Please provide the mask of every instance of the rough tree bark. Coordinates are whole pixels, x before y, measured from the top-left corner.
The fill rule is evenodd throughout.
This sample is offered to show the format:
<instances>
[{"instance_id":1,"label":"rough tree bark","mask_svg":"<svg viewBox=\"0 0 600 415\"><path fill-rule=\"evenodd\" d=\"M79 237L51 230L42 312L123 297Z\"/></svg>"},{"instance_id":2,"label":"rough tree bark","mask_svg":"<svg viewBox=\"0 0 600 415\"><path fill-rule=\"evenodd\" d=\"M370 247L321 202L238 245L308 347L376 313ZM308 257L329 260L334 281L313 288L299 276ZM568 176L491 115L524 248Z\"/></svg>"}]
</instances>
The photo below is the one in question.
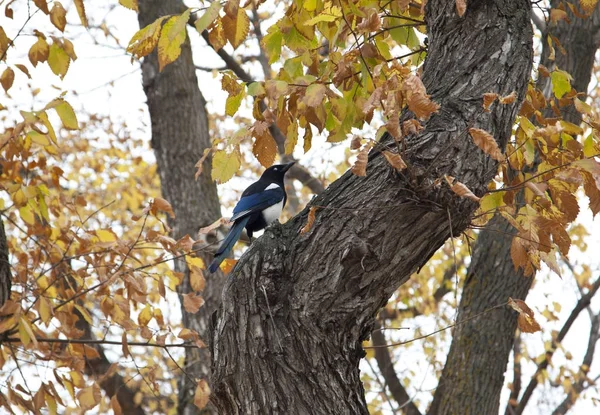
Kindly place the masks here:
<instances>
[{"instance_id":1,"label":"rough tree bark","mask_svg":"<svg viewBox=\"0 0 600 415\"><path fill-rule=\"evenodd\" d=\"M451 234L459 235L469 223L477 204L456 196L444 185L435 185L434 181L447 174L457 177L478 195L483 194L496 169L496 163L476 147L466 132L469 127L483 128L493 134L501 148L505 147L516 114L524 97L532 62L532 30L529 21L531 6L528 0L484 0L470 3L463 18L456 14L454 0L429 0L426 10L429 50L422 78L428 92L442 107L424 125L425 129L417 136L407 137L404 157L410 164L410 179L398 174L376 151L371 154L366 178L346 173L311 203L320 206L313 229L306 234L298 235L306 220L307 210L283 226L274 226L254 243L236 266L233 278L227 279L211 339L213 358L213 401L223 414L289 414L304 413L367 414L367 409L358 364L364 353L361 344L370 334L376 312L396 289L436 251ZM490 113L483 112L482 97L487 91L506 95L516 90L518 98L513 104L498 106ZM396 148L389 137L385 137L381 145ZM403 120L413 116L405 111Z\"/></svg>"},{"instance_id":2,"label":"rough tree bark","mask_svg":"<svg viewBox=\"0 0 600 415\"><path fill-rule=\"evenodd\" d=\"M169 221L173 229L173 237L177 239L188 234L194 238L200 227L208 225L220 216L220 206L215 183L205 174L194 180L195 164L201 158L204 149L211 146L205 100L200 91L192 57L189 39L182 45L180 58L159 72L156 52L145 58L142 64L144 90L147 96L152 132L152 145L157 161L163 197L172 204L177 219ZM207 349L186 349L185 370L189 375L180 375L178 414L191 414L199 412L192 402L195 388L194 378L206 378L210 371L210 357ZM206 287L202 295L206 303L197 314L190 314L181 307L184 326L197 331L203 338L207 333L209 318L219 304L223 281L222 273L207 276ZM162 16L181 13L187 9L182 0L140 0L138 20L142 28ZM178 288L179 295L191 292L189 272L183 259L175 262L176 271L184 273L185 278ZM198 254L207 264L211 259L211 252L203 251ZM209 157L204 163L204 171L210 171L211 161Z\"/></svg>"},{"instance_id":3,"label":"rough tree bark","mask_svg":"<svg viewBox=\"0 0 600 415\"><path fill-rule=\"evenodd\" d=\"M514 341L514 336L517 325L516 313L508 308L501 308L492 311L479 318L456 327L447 360L428 414L498 414L501 392L504 382L504 373ZM516 231L501 215L496 215L481 232L473 248L472 260L468 270L459 306L458 321L464 320L512 298L525 299L534 277L525 277L521 270L515 271L510 252L511 241ZM547 26L548 33L556 37L567 53L563 55L557 48L555 60L550 60L550 49L544 40L541 62L548 70L558 69L565 70L573 76L572 87L578 91L585 93L589 84L594 63L594 57L597 47L594 38L600 27L600 13L598 9L590 19L579 19L569 11L570 24L565 20ZM581 114L570 106L562 109L563 119L578 125L581 123ZM551 79L542 77L538 81L538 88L543 91L547 99L553 99ZM507 415L522 412L516 408L507 409ZM548 117L555 117L550 109L544 115ZM557 6L560 1L552 1L552 7Z\"/></svg>"}]
</instances>

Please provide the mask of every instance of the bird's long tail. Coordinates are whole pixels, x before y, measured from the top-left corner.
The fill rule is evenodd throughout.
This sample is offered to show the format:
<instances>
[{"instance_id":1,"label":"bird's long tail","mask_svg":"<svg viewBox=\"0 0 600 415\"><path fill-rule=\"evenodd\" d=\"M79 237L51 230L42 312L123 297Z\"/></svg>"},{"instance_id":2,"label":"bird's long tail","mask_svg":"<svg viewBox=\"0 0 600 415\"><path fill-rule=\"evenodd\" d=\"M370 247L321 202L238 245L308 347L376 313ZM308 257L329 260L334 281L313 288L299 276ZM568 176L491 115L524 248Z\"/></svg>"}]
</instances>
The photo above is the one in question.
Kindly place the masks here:
<instances>
[{"instance_id":1,"label":"bird's long tail","mask_svg":"<svg viewBox=\"0 0 600 415\"><path fill-rule=\"evenodd\" d=\"M219 248L215 253L214 259L209 267L209 271L212 273L216 272L223 260L228 257L235 244L240 237L243 230L249 219L249 215L234 222L233 226L230 228L229 232Z\"/></svg>"}]
</instances>

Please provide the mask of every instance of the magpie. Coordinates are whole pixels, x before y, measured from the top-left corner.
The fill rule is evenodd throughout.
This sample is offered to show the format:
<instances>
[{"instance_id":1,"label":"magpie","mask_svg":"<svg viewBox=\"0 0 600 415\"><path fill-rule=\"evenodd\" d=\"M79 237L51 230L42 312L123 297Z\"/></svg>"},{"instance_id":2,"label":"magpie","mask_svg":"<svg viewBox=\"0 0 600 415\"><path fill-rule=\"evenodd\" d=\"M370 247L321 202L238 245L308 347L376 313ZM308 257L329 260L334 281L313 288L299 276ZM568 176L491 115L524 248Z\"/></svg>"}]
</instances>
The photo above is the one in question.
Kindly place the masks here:
<instances>
[{"instance_id":1,"label":"magpie","mask_svg":"<svg viewBox=\"0 0 600 415\"><path fill-rule=\"evenodd\" d=\"M259 180L249 186L242 194L241 198L233 210L233 215L230 220L233 224L221 245L215 253L214 259L208 269L212 274L217 270L222 262L229 254L237 241L240 237L244 226L251 241L254 232L264 229L279 217L287 201L287 197L284 186L284 177L286 173L295 162L286 164L274 165L265 170Z\"/></svg>"}]
</instances>

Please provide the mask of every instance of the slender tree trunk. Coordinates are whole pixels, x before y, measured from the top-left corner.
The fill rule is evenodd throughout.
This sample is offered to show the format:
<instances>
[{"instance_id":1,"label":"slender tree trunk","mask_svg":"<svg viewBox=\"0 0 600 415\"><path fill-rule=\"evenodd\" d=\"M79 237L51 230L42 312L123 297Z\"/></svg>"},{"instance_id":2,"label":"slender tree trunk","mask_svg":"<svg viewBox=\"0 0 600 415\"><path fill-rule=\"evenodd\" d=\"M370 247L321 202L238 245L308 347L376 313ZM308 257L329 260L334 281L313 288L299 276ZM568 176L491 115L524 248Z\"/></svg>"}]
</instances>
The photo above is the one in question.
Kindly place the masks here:
<instances>
[{"instance_id":1,"label":"slender tree trunk","mask_svg":"<svg viewBox=\"0 0 600 415\"><path fill-rule=\"evenodd\" d=\"M498 414L507 361L515 340L514 336L517 325L516 313L507 308L493 310L482 317L457 326L447 360L428 414ZM498 304L506 302L509 297L525 299L534 277L525 277L521 270L515 271L510 252L511 241L516 231L501 215L496 215L481 232L473 248L472 262L469 267L459 306L458 321L464 320ZM556 37L568 54L562 54L557 48L555 60L550 60L550 49L544 40L541 63L550 70L561 69L570 73L573 77L572 87L585 94L590 80L597 46L593 39L600 26L597 11L591 19L580 19L570 14L570 24L563 20L548 27L549 33ZM565 107L563 111L563 119L578 125L581 121L581 115L572 107ZM553 99L552 86L549 78L540 78L537 85L549 101ZM554 117L550 110L544 116Z\"/></svg>"},{"instance_id":2,"label":"slender tree trunk","mask_svg":"<svg viewBox=\"0 0 600 415\"><path fill-rule=\"evenodd\" d=\"M12 276L11 272L11 268L9 260L8 243L3 222L0 218L0 309L8 299L9 299L12 285L11 280Z\"/></svg>"},{"instance_id":3,"label":"slender tree trunk","mask_svg":"<svg viewBox=\"0 0 600 415\"><path fill-rule=\"evenodd\" d=\"M200 91L192 57L189 39L183 44L180 58L159 72L156 52L145 58L142 65L144 90L147 96L152 128L152 145L157 161L161 184L162 195L172 204L177 219L170 221L175 239L188 235L195 237L199 228L208 225L221 215L216 186L208 174L201 175L198 180L194 179L195 170L194 166L201 157L204 149L211 146L205 100ZM210 371L210 357L207 349L187 349L184 369L188 374L180 376L178 414L191 414L199 412L193 403L193 394L196 386L192 379L206 378ZM181 307L184 326L206 336L210 317L219 304L223 278L221 272L213 275L205 275L207 282L203 295L206 304L195 314L190 314ZM182 13L186 8L181 0L139 0L139 27L144 27L164 15ZM184 259L175 262L176 271L185 273L184 282L177 288L180 295L191 292L189 273ZM199 254L206 263L211 260L211 253L207 251ZM204 170L209 172L211 163L210 157L204 164Z\"/></svg>"},{"instance_id":4,"label":"slender tree trunk","mask_svg":"<svg viewBox=\"0 0 600 415\"><path fill-rule=\"evenodd\" d=\"M347 172L312 202L320 207L312 230L300 236L299 231L306 221L307 210L283 226L274 226L254 243L238 263L233 277L227 280L211 342L213 354L213 400L222 414L367 414L367 409L358 364L364 353L361 344L370 334L377 311L409 276L426 262L451 234L458 235L466 228L476 207L474 202L456 196L444 185L434 183L445 174L453 175L480 196L498 167L494 161L475 146L466 132L469 127L483 128L493 134L501 148L505 147L516 114L524 97L532 62L532 31L529 19L531 7L528 0L493 0L470 2L466 14L461 18L455 13L455 0L429 0L425 16L428 24L429 50L423 73L423 80L428 92L442 107L424 125L425 129L417 136L407 137L404 157L410 164L410 180L398 174L377 151L371 154L366 177L358 177ZM482 95L488 91L506 95L517 91L516 103L496 107L489 114L482 109ZM392 149L396 146L388 136L381 142ZM409 112L404 112L403 120L413 117Z\"/></svg>"}]
</instances>

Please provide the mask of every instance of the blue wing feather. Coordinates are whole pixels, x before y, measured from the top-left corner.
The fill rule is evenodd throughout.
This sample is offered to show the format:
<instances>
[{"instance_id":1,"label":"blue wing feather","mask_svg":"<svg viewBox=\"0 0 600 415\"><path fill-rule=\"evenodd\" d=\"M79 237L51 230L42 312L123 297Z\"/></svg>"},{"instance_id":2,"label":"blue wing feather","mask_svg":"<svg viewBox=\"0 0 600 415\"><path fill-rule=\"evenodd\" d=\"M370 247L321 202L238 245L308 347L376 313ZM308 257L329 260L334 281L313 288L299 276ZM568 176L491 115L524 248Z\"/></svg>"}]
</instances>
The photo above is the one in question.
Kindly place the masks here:
<instances>
[{"instance_id":1,"label":"blue wing feather","mask_svg":"<svg viewBox=\"0 0 600 415\"><path fill-rule=\"evenodd\" d=\"M285 195L283 189L279 188L265 190L261 192L256 193L242 197L233 210L233 215L231 219L234 221L258 211L261 211L269 207L278 203L283 200Z\"/></svg>"}]
</instances>

